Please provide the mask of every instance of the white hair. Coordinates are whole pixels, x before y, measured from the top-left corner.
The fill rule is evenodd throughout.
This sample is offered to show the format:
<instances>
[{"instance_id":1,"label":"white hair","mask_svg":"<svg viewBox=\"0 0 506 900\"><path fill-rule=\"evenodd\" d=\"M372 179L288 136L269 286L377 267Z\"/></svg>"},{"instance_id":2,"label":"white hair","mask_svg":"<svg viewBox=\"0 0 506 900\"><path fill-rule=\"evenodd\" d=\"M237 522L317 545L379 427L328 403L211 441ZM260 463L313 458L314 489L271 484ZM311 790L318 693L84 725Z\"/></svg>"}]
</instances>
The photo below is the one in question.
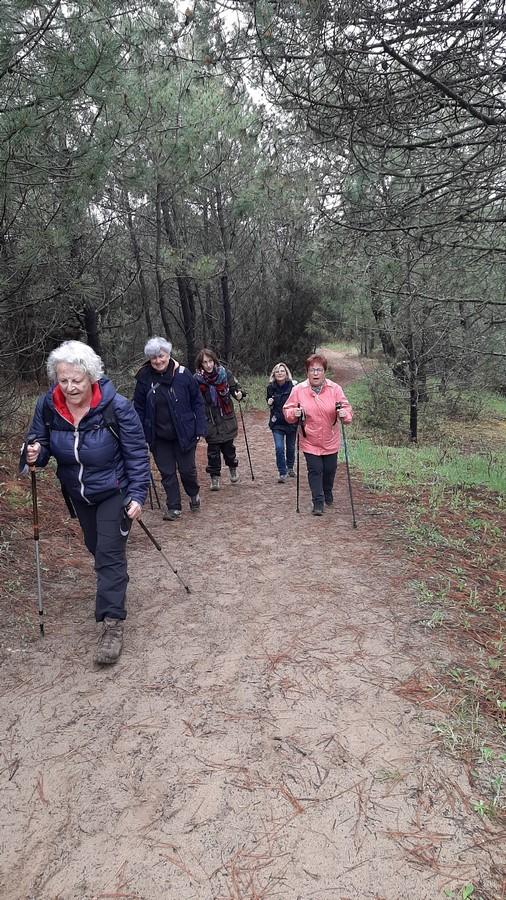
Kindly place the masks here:
<instances>
[{"instance_id":1,"label":"white hair","mask_svg":"<svg viewBox=\"0 0 506 900\"><path fill-rule=\"evenodd\" d=\"M156 357L162 352L166 352L170 356L172 349L172 344L164 338L158 336L154 336L148 340L144 348L144 354L148 359Z\"/></svg>"},{"instance_id":2,"label":"white hair","mask_svg":"<svg viewBox=\"0 0 506 900\"><path fill-rule=\"evenodd\" d=\"M90 346L82 342L74 340L70 340L64 342L58 347L50 353L47 362L47 372L50 382L56 381L58 364L65 363L75 366L87 375L92 383L97 383L104 373L104 367L101 359Z\"/></svg>"}]
</instances>

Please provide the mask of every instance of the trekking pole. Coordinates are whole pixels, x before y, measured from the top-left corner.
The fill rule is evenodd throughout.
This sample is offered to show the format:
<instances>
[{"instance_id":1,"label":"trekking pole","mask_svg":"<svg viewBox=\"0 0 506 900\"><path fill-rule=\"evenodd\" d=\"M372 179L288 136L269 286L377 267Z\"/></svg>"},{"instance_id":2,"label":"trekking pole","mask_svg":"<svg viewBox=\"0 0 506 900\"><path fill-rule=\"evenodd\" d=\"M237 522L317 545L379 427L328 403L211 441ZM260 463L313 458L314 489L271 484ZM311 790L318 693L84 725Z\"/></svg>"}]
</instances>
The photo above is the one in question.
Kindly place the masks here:
<instances>
[{"instance_id":1,"label":"trekking pole","mask_svg":"<svg viewBox=\"0 0 506 900\"><path fill-rule=\"evenodd\" d=\"M151 484L149 484L148 489L149 498L150 508L152 510L154 509L153 504L152 492L151 488Z\"/></svg>"},{"instance_id":2,"label":"trekking pole","mask_svg":"<svg viewBox=\"0 0 506 900\"><path fill-rule=\"evenodd\" d=\"M150 498L151 496L151 484L156 500L159 509L161 509L161 506L155 480L152 472L150 470L150 479L151 483L150 488ZM153 506L150 507L153 509Z\"/></svg>"},{"instance_id":3,"label":"trekking pole","mask_svg":"<svg viewBox=\"0 0 506 900\"><path fill-rule=\"evenodd\" d=\"M37 580L38 598L39 625L41 636L45 637L44 628L44 615L41 578L41 570L39 550L39 528L38 513L37 492L36 471L34 465L29 466L31 475L31 489L32 499L33 521L33 528L35 547L35 553Z\"/></svg>"},{"instance_id":4,"label":"trekking pole","mask_svg":"<svg viewBox=\"0 0 506 900\"><path fill-rule=\"evenodd\" d=\"M163 558L171 570L176 576L185 589L188 594L192 593L189 586L185 583L164 552L161 546L154 536L141 519L137 519L138 524L146 534L155 547L161 554Z\"/></svg>"},{"instance_id":5,"label":"trekking pole","mask_svg":"<svg viewBox=\"0 0 506 900\"><path fill-rule=\"evenodd\" d=\"M351 508L352 514L353 528L357 528L357 524L355 516L350 473L348 452L346 435L345 431L345 427L342 419L340 419L341 428L343 440L343 444L345 453L345 458L350 499ZM336 405L336 417L338 417L338 412L342 407L342 403L338 402Z\"/></svg>"},{"instance_id":6,"label":"trekking pole","mask_svg":"<svg viewBox=\"0 0 506 900\"><path fill-rule=\"evenodd\" d=\"M299 425L305 438L305 429L304 422L305 416L303 410L302 412L297 425L296 442L296 459L297 463L296 468L296 512L300 513L299 503L300 489L300 453L299 430ZM300 404L298 404L298 408L300 409Z\"/></svg>"},{"instance_id":7,"label":"trekking pole","mask_svg":"<svg viewBox=\"0 0 506 900\"><path fill-rule=\"evenodd\" d=\"M241 404L239 400L239 407L243 430L246 447L249 463L251 474L252 481L254 481L254 476L252 464L249 447L247 437L244 419Z\"/></svg>"}]
</instances>

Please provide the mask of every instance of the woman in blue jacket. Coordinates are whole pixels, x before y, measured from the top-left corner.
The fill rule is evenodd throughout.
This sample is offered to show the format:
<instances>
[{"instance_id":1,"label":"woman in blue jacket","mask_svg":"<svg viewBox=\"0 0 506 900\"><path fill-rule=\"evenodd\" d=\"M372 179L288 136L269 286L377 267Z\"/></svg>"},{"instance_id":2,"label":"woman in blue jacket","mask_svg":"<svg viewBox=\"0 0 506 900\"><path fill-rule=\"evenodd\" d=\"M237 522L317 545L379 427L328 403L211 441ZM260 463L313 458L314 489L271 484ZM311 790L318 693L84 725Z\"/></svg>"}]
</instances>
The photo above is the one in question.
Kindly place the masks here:
<instances>
[{"instance_id":1,"label":"woman in blue jacket","mask_svg":"<svg viewBox=\"0 0 506 900\"><path fill-rule=\"evenodd\" d=\"M57 461L57 473L69 510L79 518L86 546L94 556L97 579L95 620L104 623L94 660L101 665L114 663L120 657L123 641L123 623L126 616L125 599L128 580L126 553L126 544L132 520L140 517L150 482L149 458L141 424L131 402L119 394L109 380L104 377L101 358L88 346L78 341L67 341L51 353L47 362L47 370L52 386L47 393L38 399L34 415L22 453L22 465L44 467L52 455Z\"/></svg>"},{"instance_id":2,"label":"woman in blue jacket","mask_svg":"<svg viewBox=\"0 0 506 900\"><path fill-rule=\"evenodd\" d=\"M274 366L271 373L270 380L267 386L266 397L267 403L270 408L269 425L272 432L275 446L276 462L279 474L278 483L285 483L288 477L294 477L294 467L296 432L296 425L288 424L283 414L283 407L296 383L292 379L291 372L284 362L280 362Z\"/></svg>"},{"instance_id":3,"label":"woman in blue jacket","mask_svg":"<svg viewBox=\"0 0 506 900\"><path fill-rule=\"evenodd\" d=\"M203 401L192 374L171 356L172 344L161 337L153 337L146 344L143 351L148 360L137 373L133 403L142 423L146 439L161 475L167 501L167 512L163 518L170 521L179 519L181 515L181 496L177 473L178 469L184 489L189 498L190 511L197 512L200 508L200 498L195 457L196 444L199 438L208 434Z\"/></svg>"}]
</instances>

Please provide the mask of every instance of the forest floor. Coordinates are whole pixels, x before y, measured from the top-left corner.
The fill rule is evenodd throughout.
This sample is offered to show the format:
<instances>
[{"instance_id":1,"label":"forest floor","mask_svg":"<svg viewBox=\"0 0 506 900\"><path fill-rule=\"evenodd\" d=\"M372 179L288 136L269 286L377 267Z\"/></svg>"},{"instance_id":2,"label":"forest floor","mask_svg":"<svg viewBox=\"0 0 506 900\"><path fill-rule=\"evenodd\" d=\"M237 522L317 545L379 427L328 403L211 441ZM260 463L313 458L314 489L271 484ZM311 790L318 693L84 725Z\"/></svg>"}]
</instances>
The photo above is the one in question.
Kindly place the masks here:
<instances>
[{"instance_id":1,"label":"forest floor","mask_svg":"<svg viewBox=\"0 0 506 900\"><path fill-rule=\"evenodd\" d=\"M296 514L296 480L277 485L272 440L265 413L249 412L245 418L255 477L252 482L242 434L238 436L241 482L211 494L205 470L205 445L197 447L203 509L194 515L185 507L181 521L164 523L158 510L147 509L143 518L192 590L189 595L139 528L133 528L129 546L129 599L124 652L117 666L100 670L91 664L97 632L93 614L94 575L77 526L67 518L52 471L39 475L39 493L46 637L38 638L29 488L6 464L0 474L10 501L2 547L0 733L1 838L0 895L4 900L98 900L103 897L154 900L392 900L471 896L496 900L506 897L505 822L478 815L473 777L465 758L446 752L436 734L448 712L437 674L460 654L445 632L427 629L411 584L425 568L424 558L409 551L397 526L403 508L352 479L358 528L352 529L344 465L338 469L336 506L321 518L312 518L305 468L301 466L301 512ZM341 384L363 372L356 360L339 353L331 361Z\"/></svg>"}]
</instances>

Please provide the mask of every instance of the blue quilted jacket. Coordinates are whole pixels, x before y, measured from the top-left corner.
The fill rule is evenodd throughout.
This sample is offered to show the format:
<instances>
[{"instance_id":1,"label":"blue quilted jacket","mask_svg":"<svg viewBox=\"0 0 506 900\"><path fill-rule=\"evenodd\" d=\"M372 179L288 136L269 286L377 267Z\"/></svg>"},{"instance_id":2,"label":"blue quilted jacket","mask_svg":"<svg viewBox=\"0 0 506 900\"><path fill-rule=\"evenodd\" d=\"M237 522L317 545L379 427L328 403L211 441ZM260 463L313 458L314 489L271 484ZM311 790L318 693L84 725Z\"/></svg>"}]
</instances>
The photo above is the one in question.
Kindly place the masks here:
<instances>
[{"instance_id":1,"label":"blue quilted jacket","mask_svg":"<svg viewBox=\"0 0 506 900\"><path fill-rule=\"evenodd\" d=\"M150 481L149 457L142 427L138 416L129 400L118 393L109 379L101 378L98 383L102 394L99 404L88 412L76 427L60 415L55 408L52 395L54 387L38 399L33 419L28 432L27 443L37 441L43 445L35 466L44 467L52 455L57 461L57 475L65 491L72 497L80 497L91 502L98 496L121 488L127 496L143 505L146 498ZM104 420L103 410L111 403L116 423L114 430L119 432L119 442Z\"/></svg>"},{"instance_id":2,"label":"blue quilted jacket","mask_svg":"<svg viewBox=\"0 0 506 900\"><path fill-rule=\"evenodd\" d=\"M156 373L148 362L142 366L136 376L136 385L133 400L134 406L141 420L147 443L153 448L156 436L156 414L155 391L161 389L163 396L168 404L179 444L184 453L196 444L197 436L205 437L208 431L204 403L198 386L192 374L184 366L176 364L174 375L170 388L159 384Z\"/></svg>"}]
</instances>

